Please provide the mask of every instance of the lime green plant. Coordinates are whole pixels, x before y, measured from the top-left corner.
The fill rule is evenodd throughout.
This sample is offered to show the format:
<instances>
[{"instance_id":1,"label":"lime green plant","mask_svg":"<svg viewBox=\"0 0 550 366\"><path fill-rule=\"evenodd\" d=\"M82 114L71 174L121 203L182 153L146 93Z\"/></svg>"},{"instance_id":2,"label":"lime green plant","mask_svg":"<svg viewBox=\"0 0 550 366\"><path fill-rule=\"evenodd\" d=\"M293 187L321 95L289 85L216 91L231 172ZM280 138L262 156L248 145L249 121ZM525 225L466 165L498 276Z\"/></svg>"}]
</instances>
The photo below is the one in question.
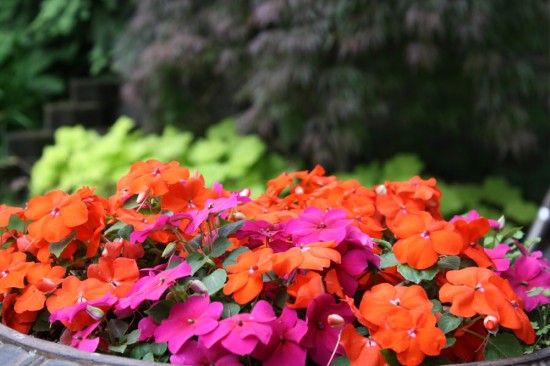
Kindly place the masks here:
<instances>
[{"instance_id":1,"label":"lime green plant","mask_svg":"<svg viewBox=\"0 0 550 366\"><path fill-rule=\"evenodd\" d=\"M31 172L30 191L31 195L42 194L53 189L61 189L68 192L73 191L84 185L97 187L98 195L113 191L118 178L126 172L132 163L139 160L156 159L163 161L177 160L191 169L199 169L209 184L219 181L229 188L248 185L253 194L264 189L265 181L288 168L287 162L281 157L275 154L267 153L266 146L260 138L254 135L242 136L237 134L233 119L226 119L208 129L204 138L195 138L192 133L181 131L168 125L160 135L146 134L136 128L134 123L129 117L121 117L106 134L101 135L94 130L87 130L80 126L58 128L55 134L55 144L45 148L42 156L34 165Z\"/></svg>"},{"instance_id":2,"label":"lime green plant","mask_svg":"<svg viewBox=\"0 0 550 366\"><path fill-rule=\"evenodd\" d=\"M480 184L448 183L438 179L438 187L442 190L441 209L442 214L449 217L455 214L460 214L475 208L484 216L497 218L503 215L509 220L521 225L530 224L536 216L537 208L536 204L523 199L520 189L508 183L505 178L497 176L487 176ZM424 163L414 154L401 153L384 162L374 161L367 165L358 165L353 172L346 174L338 173L338 177L356 179L366 186L373 186L385 180L398 181L406 180L415 175L423 175Z\"/></svg>"}]
</instances>

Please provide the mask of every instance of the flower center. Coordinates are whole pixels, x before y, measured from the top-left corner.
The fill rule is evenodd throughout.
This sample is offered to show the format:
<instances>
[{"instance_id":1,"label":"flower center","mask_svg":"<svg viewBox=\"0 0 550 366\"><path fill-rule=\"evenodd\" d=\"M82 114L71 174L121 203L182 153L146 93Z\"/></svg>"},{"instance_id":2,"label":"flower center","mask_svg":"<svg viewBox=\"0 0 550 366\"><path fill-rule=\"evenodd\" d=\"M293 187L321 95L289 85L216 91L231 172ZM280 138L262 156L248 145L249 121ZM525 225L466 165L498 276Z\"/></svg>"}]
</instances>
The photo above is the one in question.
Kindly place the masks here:
<instances>
[{"instance_id":1,"label":"flower center","mask_svg":"<svg viewBox=\"0 0 550 366\"><path fill-rule=\"evenodd\" d=\"M255 271L259 270L258 269L258 266L256 265L252 265L254 266L250 267L249 272L251 275L255 273Z\"/></svg>"},{"instance_id":2,"label":"flower center","mask_svg":"<svg viewBox=\"0 0 550 366\"><path fill-rule=\"evenodd\" d=\"M59 215L59 208L56 207L55 209L54 207L50 213L50 215L51 215L55 217Z\"/></svg>"},{"instance_id":3,"label":"flower center","mask_svg":"<svg viewBox=\"0 0 550 366\"><path fill-rule=\"evenodd\" d=\"M415 338L416 338L416 333L414 328L413 328L409 330L408 329L407 333L410 337Z\"/></svg>"},{"instance_id":4,"label":"flower center","mask_svg":"<svg viewBox=\"0 0 550 366\"><path fill-rule=\"evenodd\" d=\"M426 230L420 234L422 238L428 239L429 237L430 239L430 234L428 230Z\"/></svg>"},{"instance_id":5,"label":"flower center","mask_svg":"<svg viewBox=\"0 0 550 366\"><path fill-rule=\"evenodd\" d=\"M475 287L474 289L477 291L482 292L483 294L484 290L483 285L480 283L478 283Z\"/></svg>"},{"instance_id":6,"label":"flower center","mask_svg":"<svg viewBox=\"0 0 550 366\"><path fill-rule=\"evenodd\" d=\"M398 298L393 299L395 300L390 300L390 303L394 305L399 306L400 304L400 299Z\"/></svg>"}]
</instances>

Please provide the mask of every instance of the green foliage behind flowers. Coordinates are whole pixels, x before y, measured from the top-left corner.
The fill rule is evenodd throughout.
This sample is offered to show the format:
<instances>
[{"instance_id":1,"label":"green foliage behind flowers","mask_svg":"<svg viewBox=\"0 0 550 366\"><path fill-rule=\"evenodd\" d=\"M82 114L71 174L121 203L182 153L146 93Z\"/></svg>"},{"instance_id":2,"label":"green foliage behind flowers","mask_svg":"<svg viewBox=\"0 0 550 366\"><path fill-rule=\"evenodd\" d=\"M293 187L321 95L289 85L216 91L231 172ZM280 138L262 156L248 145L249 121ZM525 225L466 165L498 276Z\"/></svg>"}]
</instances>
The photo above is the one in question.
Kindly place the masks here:
<instances>
[{"instance_id":1,"label":"green foliage behind flowers","mask_svg":"<svg viewBox=\"0 0 550 366\"><path fill-rule=\"evenodd\" d=\"M475 207L483 216L497 218L503 215L514 223L522 225L530 224L535 218L537 210L537 204L523 199L521 190L507 181L503 176L487 176L479 184L453 183L447 183L438 179L438 186L442 192L442 204L441 211L446 217L470 210ZM411 176L420 175L424 172L425 165L416 154L402 153L382 162L376 160L366 165L359 165L352 172L347 174L339 173L338 176L356 179L366 186L372 186L378 182L386 180L404 180Z\"/></svg>"},{"instance_id":2,"label":"green foliage behind flowers","mask_svg":"<svg viewBox=\"0 0 550 366\"><path fill-rule=\"evenodd\" d=\"M151 159L168 160L177 160L187 165L191 170L199 168L208 183L218 181L229 187L234 187L237 182L241 185L250 187L254 193L263 190L265 179L282 171L288 165L280 156L267 153L265 144L255 135L239 136L236 132L233 119L227 119L211 127L207 132L205 137L195 138L192 133L180 131L168 125L160 135L146 134L136 129L133 121L127 117L121 117L104 136L93 130L87 130L80 126L59 128L55 133L55 145L46 147L42 157L33 165L30 189L32 195L44 193L53 189L73 191L83 185L96 186L100 194L113 191L117 180L134 161Z\"/></svg>"}]
</instances>

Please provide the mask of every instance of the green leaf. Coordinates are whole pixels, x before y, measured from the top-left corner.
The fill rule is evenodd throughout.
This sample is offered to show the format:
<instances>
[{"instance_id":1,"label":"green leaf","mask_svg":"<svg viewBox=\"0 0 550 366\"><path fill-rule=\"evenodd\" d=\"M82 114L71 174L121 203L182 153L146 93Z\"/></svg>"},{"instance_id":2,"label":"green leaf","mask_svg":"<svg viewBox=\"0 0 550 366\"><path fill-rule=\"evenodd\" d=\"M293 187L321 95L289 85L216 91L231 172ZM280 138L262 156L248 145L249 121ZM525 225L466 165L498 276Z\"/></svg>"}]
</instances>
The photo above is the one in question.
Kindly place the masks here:
<instances>
[{"instance_id":1,"label":"green leaf","mask_svg":"<svg viewBox=\"0 0 550 366\"><path fill-rule=\"evenodd\" d=\"M239 255L245 252L251 251L250 250L250 249L246 247L239 247L234 250L230 252L230 253L224 261L223 266L226 270L228 266L233 265L235 264Z\"/></svg>"},{"instance_id":2,"label":"green leaf","mask_svg":"<svg viewBox=\"0 0 550 366\"><path fill-rule=\"evenodd\" d=\"M198 235L188 242L188 243L193 249L197 249L202 248L203 234L200 234Z\"/></svg>"},{"instance_id":3,"label":"green leaf","mask_svg":"<svg viewBox=\"0 0 550 366\"><path fill-rule=\"evenodd\" d=\"M74 230L67 236L67 237L57 242L51 243L50 243L49 247L49 251L57 257L61 256L60 255L70 243L76 236L78 231Z\"/></svg>"},{"instance_id":4,"label":"green leaf","mask_svg":"<svg viewBox=\"0 0 550 366\"><path fill-rule=\"evenodd\" d=\"M392 244L389 242L385 240L380 239L372 238L373 242L375 242L377 244L390 250L392 249Z\"/></svg>"},{"instance_id":5,"label":"green leaf","mask_svg":"<svg viewBox=\"0 0 550 366\"><path fill-rule=\"evenodd\" d=\"M223 311L221 317L223 318L227 318L234 315L239 313L240 309L240 307L238 304L234 303L224 303L223 306Z\"/></svg>"},{"instance_id":6,"label":"green leaf","mask_svg":"<svg viewBox=\"0 0 550 366\"><path fill-rule=\"evenodd\" d=\"M393 252L388 252L381 255L380 256L381 261L380 264L380 268L382 269L395 266L399 264Z\"/></svg>"},{"instance_id":7,"label":"green leaf","mask_svg":"<svg viewBox=\"0 0 550 366\"><path fill-rule=\"evenodd\" d=\"M440 259L437 264L440 268L456 270L460 268L460 257L456 256L447 256Z\"/></svg>"},{"instance_id":8,"label":"green leaf","mask_svg":"<svg viewBox=\"0 0 550 366\"><path fill-rule=\"evenodd\" d=\"M116 339L122 339L126 333L128 329L129 325L124 321L116 319L110 319L108 325L109 323L109 333Z\"/></svg>"},{"instance_id":9,"label":"green leaf","mask_svg":"<svg viewBox=\"0 0 550 366\"><path fill-rule=\"evenodd\" d=\"M151 350L151 344L149 343L140 343L131 350L130 354L130 358L141 359L147 354L151 354L151 356L153 356L150 350Z\"/></svg>"},{"instance_id":10,"label":"green leaf","mask_svg":"<svg viewBox=\"0 0 550 366\"><path fill-rule=\"evenodd\" d=\"M444 313L438 320L437 325L444 333L448 333L456 329L462 323L463 319L462 317L458 317L453 315L449 313Z\"/></svg>"},{"instance_id":11,"label":"green leaf","mask_svg":"<svg viewBox=\"0 0 550 366\"><path fill-rule=\"evenodd\" d=\"M229 247L230 247L232 243L225 237L221 236L216 239L212 245L212 250L209 257L216 258L224 254Z\"/></svg>"},{"instance_id":12,"label":"green leaf","mask_svg":"<svg viewBox=\"0 0 550 366\"><path fill-rule=\"evenodd\" d=\"M385 360L389 366L401 366L400 362L397 359L396 353L393 350L389 349L381 349L380 351L382 354Z\"/></svg>"},{"instance_id":13,"label":"green leaf","mask_svg":"<svg viewBox=\"0 0 550 366\"><path fill-rule=\"evenodd\" d=\"M202 254L197 252L192 252L194 253L189 254L187 258L186 257L186 262L190 265L192 270L191 275L193 275L207 262L209 258L206 256Z\"/></svg>"},{"instance_id":14,"label":"green leaf","mask_svg":"<svg viewBox=\"0 0 550 366\"><path fill-rule=\"evenodd\" d=\"M152 352L149 352L144 355L143 354L142 360L149 361L154 361L154 356Z\"/></svg>"},{"instance_id":15,"label":"green leaf","mask_svg":"<svg viewBox=\"0 0 550 366\"><path fill-rule=\"evenodd\" d=\"M452 346L456 343L456 338L452 337L447 337L445 346L444 347L444 348L448 348Z\"/></svg>"},{"instance_id":16,"label":"green leaf","mask_svg":"<svg viewBox=\"0 0 550 366\"><path fill-rule=\"evenodd\" d=\"M126 344L130 345L138 342L139 341L140 331L139 329L135 329L126 336Z\"/></svg>"},{"instance_id":17,"label":"green leaf","mask_svg":"<svg viewBox=\"0 0 550 366\"><path fill-rule=\"evenodd\" d=\"M523 350L518 340L515 336L511 334L502 333L490 338L487 345L485 349L484 355L486 360L492 360L515 357L523 354Z\"/></svg>"},{"instance_id":18,"label":"green leaf","mask_svg":"<svg viewBox=\"0 0 550 366\"><path fill-rule=\"evenodd\" d=\"M161 343L152 343L151 346L151 351L154 355L159 356L163 355L166 351L167 349L167 343L165 342Z\"/></svg>"},{"instance_id":19,"label":"green leaf","mask_svg":"<svg viewBox=\"0 0 550 366\"><path fill-rule=\"evenodd\" d=\"M217 269L212 273L202 279L202 281L208 290L208 294L211 296L217 292L222 289L226 281L227 277L226 271L222 269Z\"/></svg>"},{"instance_id":20,"label":"green leaf","mask_svg":"<svg viewBox=\"0 0 550 366\"><path fill-rule=\"evenodd\" d=\"M218 233L219 237L226 237L231 234L239 230L247 220L241 220L239 221L230 223L219 228Z\"/></svg>"},{"instance_id":21,"label":"green leaf","mask_svg":"<svg viewBox=\"0 0 550 366\"><path fill-rule=\"evenodd\" d=\"M108 349L114 352L119 353L124 353L127 347L127 344L123 344L118 346L116 345L112 345L112 344L108 346Z\"/></svg>"},{"instance_id":22,"label":"green leaf","mask_svg":"<svg viewBox=\"0 0 550 366\"><path fill-rule=\"evenodd\" d=\"M418 270L413 268L408 265L404 264L399 264L397 268L398 272L407 280L411 282L418 284L423 281L429 281L433 279L438 274L438 269L437 265L428 268L423 270Z\"/></svg>"},{"instance_id":23,"label":"green leaf","mask_svg":"<svg viewBox=\"0 0 550 366\"><path fill-rule=\"evenodd\" d=\"M146 314L150 316L158 323L159 323L164 319L168 318L170 310L175 303L174 301L169 300L165 300L159 302L149 309L145 311Z\"/></svg>"},{"instance_id":24,"label":"green leaf","mask_svg":"<svg viewBox=\"0 0 550 366\"><path fill-rule=\"evenodd\" d=\"M439 300L433 299L429 301L432 302L433 306L432 309L432 313L436 314L442 312L443 308L441 303Z\"/></svg>"},{"instance_id":25,"label":"green leaf","mask_svg":"<svg viewBox=\"0 0 550 366\"><path fill-rule=\"evenodd\" d=\"M344 356L339 356L335 358L331 365L334 366L349 366L350 364L350 360L348 357Z\"/></svg>"}]
</instances>

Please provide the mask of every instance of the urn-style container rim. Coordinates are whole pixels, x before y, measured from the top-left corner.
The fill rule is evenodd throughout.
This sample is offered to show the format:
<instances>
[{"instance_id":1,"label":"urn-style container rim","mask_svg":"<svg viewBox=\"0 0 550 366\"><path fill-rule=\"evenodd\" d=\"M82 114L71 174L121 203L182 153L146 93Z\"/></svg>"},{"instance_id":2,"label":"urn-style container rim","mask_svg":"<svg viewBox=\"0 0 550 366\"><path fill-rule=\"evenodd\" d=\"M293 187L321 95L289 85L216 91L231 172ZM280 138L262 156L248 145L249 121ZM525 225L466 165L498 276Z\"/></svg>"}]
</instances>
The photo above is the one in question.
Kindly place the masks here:
<instances>
[{"instance_id":1,"label":"urn-style container rim","mask_svg":"<svg viewBox=\"0 0 550 366\"><path fill-rule=\"evenodd\" d=\"M104 365L137 366L166 365L167 364L144 361L120 356L107 355L99 353L93 353L82 351L72 347L44 340L23 334L0 323L0 360L6 359L6 355L1 352L14 352L16 349L21 354L15 357L7 357L10 361L16 359L18 363L12 363L11 366L15 366L31 364L40 364L49 359L53 359L61 361L68 361L67 366L69 366L71 361L78 365ZM467 363L462 365L477 366L535 365L540 366L550 363L550 347L531 354L512 358ZM5 347L1 345L11 345L17 347Z\"/></svg>"}]
</instances>

